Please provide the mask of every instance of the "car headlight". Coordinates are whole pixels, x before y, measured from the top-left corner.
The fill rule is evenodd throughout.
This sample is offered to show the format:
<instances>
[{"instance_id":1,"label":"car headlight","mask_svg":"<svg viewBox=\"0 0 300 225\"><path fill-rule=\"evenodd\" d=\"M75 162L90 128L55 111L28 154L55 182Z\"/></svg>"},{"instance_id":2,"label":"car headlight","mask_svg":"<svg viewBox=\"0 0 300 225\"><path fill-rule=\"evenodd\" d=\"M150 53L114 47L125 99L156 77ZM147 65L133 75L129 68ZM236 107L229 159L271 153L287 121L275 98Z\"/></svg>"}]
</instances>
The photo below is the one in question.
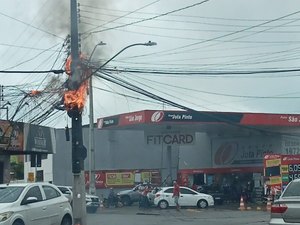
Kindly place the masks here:
<instances>
[{"instance_id":1,"label":"car headlight","mask_svg":"<svg viewBox=\"0 0 300 225\"><path fill-rule=\"evenodd\" d=\"M9 211L11 212L0 213L0 222L6 221L6 220L10 218L13 213L14 212Z\"/></svg>"}]
</instances>

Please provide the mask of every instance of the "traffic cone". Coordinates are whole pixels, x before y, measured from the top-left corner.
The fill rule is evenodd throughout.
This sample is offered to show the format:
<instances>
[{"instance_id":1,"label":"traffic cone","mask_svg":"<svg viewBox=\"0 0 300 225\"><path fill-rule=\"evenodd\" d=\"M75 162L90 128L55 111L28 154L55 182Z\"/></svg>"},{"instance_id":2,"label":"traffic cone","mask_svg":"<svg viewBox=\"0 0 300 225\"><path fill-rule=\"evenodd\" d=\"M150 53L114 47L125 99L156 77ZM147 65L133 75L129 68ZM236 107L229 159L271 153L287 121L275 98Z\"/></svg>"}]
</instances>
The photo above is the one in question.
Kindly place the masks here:
<instances>
[{"instance_id":1,"label":"traffic cone","mask_svg":"<svg viewBox=\"0 0 300 225\"><path fill-rule=\"evenodd\" d=\"M244 202L243 196L241 196L240 201L240 205L239 209L243 211L243 210L247 210L246 209Z\"/></svg>"},{"instance_id":2,"label":"traffic cone","mask_svg":"<svg viewBox=\"0 0 300 225\"><path fill-rule=\"evenodd\" d=\"M103 200L100 200L100 208L103 208L104 206Z\"/></svg>"},{"instance_id":3,"label":"traffic cone","mask_svg":"<svg viewBox=\"0 0 300 225\"><path fill-rule=\"evenodd\" d=\"M271 198L272 197L268 196L267 201L267 206L266 207L267 211L271 211L272 201L271 202Z\"/></svg>"}]
</instances>

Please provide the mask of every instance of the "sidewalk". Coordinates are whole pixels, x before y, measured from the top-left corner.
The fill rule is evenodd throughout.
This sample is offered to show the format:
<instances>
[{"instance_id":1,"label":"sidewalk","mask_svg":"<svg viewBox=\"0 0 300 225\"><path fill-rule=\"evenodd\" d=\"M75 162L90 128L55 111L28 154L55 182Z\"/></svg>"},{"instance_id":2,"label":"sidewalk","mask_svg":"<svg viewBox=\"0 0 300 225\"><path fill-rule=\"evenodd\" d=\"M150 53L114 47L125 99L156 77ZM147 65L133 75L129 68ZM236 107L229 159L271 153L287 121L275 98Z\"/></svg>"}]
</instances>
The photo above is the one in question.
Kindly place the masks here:
<instances>
[{"instance_id":1,"label":"sidewalk","mask_svg":"<svg viewBox=\"0 0 300 225\"><path fill-rule=\"evenodd\" d=\"M244 203L244 208L246 209L241 209L245 211L249 210L262 211L267 211L267 205L263 203ZM220 209L237 210L241 210L240 207L240 203L234 202L236 203L227 203L225 202L221 205L216 205L213 207L217 210Z\"/></svg>"}]
</instances>

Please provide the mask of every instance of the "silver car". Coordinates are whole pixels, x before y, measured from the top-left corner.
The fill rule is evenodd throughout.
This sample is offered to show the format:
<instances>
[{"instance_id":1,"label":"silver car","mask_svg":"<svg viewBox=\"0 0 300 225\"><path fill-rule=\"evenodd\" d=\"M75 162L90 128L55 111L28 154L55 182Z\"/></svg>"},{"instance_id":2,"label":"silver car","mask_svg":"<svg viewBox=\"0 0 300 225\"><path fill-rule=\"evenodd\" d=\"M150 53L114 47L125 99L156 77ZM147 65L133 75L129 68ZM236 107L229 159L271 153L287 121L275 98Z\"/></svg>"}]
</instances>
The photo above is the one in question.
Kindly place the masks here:
<instances>
[{"instance_id":1,"label":"silver car","mask_svg":"<svg viewBox=\"0 0 300 225\"><path fill-rule=\"evenodd\" d=\"M95 195L91 195L86 193L86 209L88 213L96 213L98 209L100 206L100 201L99 197ZM68 186L57 186L60 191L67 197L71 205L72 205L73 197L72 187Z\"/></svg>"},{"instance_id":2,"label":"silver car","mask_svg":"<svg viewBox=\"0 0 300 225\"><path fill-rule=\"evenodd\" d=\"M272 225L291 225L300 224L300 179L297 179L290 182L285 189L278 199L274 201L273 205L271 207L271 218L269 224Z\"/></svg>"},{"instance_id":3,"label":"silver car","mask_svg":"<svg viewBox=\"0 0 300 225\"><path fill-rule=\"evenodd\" d=\"M3 225L73 225L72 213L72 209L68 200L59 190L56 186L48 183L19 183L15 184L0 184L0 224Z\"/></svg>"}]
</instances>

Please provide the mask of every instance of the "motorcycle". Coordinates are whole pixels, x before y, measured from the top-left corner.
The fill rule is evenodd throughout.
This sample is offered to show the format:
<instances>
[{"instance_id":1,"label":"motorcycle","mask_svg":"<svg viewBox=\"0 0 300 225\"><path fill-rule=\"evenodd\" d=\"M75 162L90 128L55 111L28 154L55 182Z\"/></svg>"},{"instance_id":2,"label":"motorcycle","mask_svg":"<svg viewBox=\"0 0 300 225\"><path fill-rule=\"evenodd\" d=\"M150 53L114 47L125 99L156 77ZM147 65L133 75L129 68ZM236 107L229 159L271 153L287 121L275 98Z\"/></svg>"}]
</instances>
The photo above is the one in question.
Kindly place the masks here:
<instances>
[{"instance_id":1,"label":"motorcycle","mask_svg":"<svg viewBox=\"0 0 300 225\"><path fill-rule=\"evenodd\" d=\"M106 208L110 208L112 205L112 207L119 208L123 207L123 204L119 196L116 196L112 198L104 198L103 201L103 206Z\"/></svg>"}]
</instances>

